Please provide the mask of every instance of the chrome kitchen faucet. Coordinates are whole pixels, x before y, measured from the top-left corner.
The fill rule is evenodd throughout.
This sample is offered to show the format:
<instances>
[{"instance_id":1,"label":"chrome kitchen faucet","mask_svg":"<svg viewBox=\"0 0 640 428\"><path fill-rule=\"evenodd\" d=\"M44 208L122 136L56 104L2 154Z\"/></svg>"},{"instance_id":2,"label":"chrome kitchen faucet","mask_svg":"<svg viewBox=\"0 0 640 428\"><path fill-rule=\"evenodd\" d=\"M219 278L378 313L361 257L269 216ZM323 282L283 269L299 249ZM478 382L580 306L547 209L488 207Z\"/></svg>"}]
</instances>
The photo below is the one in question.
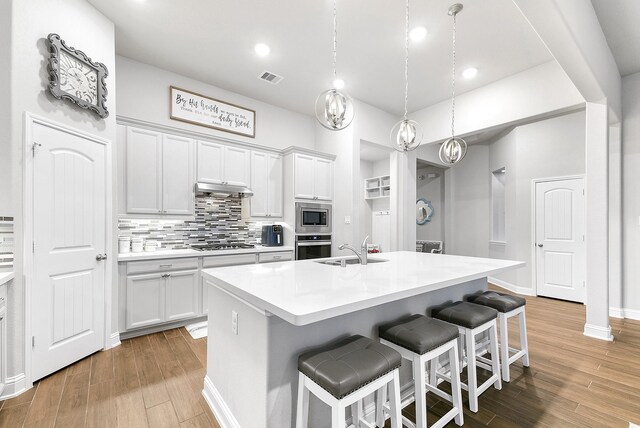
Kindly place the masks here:
<instances>
[{"instance_id":1,"label":"chrome kitchen faucet","mask_svg":"<svg viewBox=\"0 0 640 428\"><path fill-rule=\"evenodd\" d=\"M338 249L341 250L348 249L352 251L356 255L360 261L360 265L367 265L367 257L368 253L367 246L367 242L370 236L366 236L361 245L361 249L360 253L354 248L350 245L345 243L339 246Z\"/></svg>"}]
</instances>

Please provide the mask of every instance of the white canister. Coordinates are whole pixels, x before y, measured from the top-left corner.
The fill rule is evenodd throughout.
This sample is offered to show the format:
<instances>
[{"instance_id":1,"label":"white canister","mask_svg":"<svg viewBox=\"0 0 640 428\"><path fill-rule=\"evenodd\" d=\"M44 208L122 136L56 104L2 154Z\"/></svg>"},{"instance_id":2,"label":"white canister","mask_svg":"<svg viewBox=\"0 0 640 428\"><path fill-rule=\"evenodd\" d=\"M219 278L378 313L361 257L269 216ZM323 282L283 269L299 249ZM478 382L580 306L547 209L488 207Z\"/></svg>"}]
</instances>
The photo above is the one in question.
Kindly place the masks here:
<instances>
[{"instance_id":1,"label":"white canister","mask_svg":"<svg viewBox=\"0 0 640 428\"><path fill-rule=\"evenodd\" d=\"M131 239L129 236L122 236L118 238L118 245L119 253L122 254L130 253Z\"/></svg>"},{"instance_id":2,"label":"white canister","mask_svg":"<svg viewBox=\"0 0 640 428\"><path fill-rule=\"evenodd\" d=\"M157 241L153 241L147 240L145 243L144 248L146 252L152 252L157 250L158 245Z\"/></svg>"},{"instance_id":3,"label":"white canister","mask_svg":"<svg viewBox=\"0 0 640 428\"><path fill-rule=\"evenodd\" d=\"M144 238L135 237L131 239L131 242L132 252L135 253L143 252L144 248Z\"/></svg>"}]
</instances>

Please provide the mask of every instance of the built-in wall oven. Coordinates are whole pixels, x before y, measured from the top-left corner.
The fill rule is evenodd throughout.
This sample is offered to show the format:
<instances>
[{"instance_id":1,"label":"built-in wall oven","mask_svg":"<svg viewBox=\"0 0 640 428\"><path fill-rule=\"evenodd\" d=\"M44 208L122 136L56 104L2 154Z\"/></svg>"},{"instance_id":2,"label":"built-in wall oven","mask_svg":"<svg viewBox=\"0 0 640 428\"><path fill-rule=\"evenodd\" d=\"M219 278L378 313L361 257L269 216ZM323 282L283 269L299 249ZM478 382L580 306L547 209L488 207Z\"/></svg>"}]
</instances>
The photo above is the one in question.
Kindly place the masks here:
<instances>
[{"instance_id":1,"label":"built-in wall oven","mask_svg":"<svg viewBox=\"0 0 640 428\"><path fill-rule=\"evenodd\" d=\"M332 206L329 204L305 203L299 202L295 204L296 208L295 231L296 234L319 234L330 235L332 232Z\"/></svg>"},{"instance_id":2,"label":"built-in wall oven","mask_svg":"<svg viewBox=\"0 0 640 428\"><path fill-rule=\"evenodd\" d=\"M321 258L331 257L331 235L296 235L295 242L296 260L301 260Z\"/></svg>"}]
</instances>

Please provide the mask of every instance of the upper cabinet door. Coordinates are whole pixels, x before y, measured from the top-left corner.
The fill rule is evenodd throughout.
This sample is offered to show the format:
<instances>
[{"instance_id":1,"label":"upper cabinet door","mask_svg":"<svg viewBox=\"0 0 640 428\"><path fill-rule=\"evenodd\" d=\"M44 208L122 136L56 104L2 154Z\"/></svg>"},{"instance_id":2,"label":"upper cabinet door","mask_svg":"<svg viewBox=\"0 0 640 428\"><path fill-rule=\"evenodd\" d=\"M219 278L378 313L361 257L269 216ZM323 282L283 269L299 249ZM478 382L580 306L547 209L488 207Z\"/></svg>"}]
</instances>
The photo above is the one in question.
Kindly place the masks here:
<instances>
[{"instance_id":1,"label":"upper cabinet door","mask_svg":"<svg viewBox=\"0 0 640 428\"><path fill-rule=\"evenodd\" d=\"M282 156L274 154L268 154L268 176L267 180L268 186L268 212L270 217L283 217L283 167Z\"/></svg>"},{"instance_id":2,"label":"upper cabinet door","mask_svg":"<svg viewBox=\"0 0 640 428\"><path fill-rule=\"evenodd\" d=\"M226 146L224 149L225 154L224 159L224 181L226 184L249 187L250 182L250 151L245 149L230 146Z\"/></svg>"},{"instance_id":3,"label":"upper cabinet door","mask_svg":"<svg viewBox=\"0 0 640 428\"><path fill-rule=\"evenodd\" d=\"M314 162L315 158L311 156L296 153L294 156L294 198L314 199L315 195L314 190Z\"/></svg>"},{"instance_id":4,"label":"upper cabinet door","mask_svg":"<svg viewBox=\"0 0 640 428\"><path fill-rule=\"evenodd\" d=\"M267 179L269 175L269 154L262 152L252 152L251 157L251 188L254 194L250 199L250 211L251 217L267 217L269 213L269 194L270 184Z\"/></svg>"},{"instance_id":5,"label":"upper cabinet door","mask_svg":"<svg viewBox=\"0 0 640 428\"><path fill-rule=\"evenodd\" d=\"M222 183L224 180L224 146L220 144L204 141L197 141L197 181L216 184Z\"/></svg>"},{"instance_id":6,"label":"upper cabinet door","mask_svg":"<svg viewBox=\"0 0 640 428\"><path fill-rule=\"evenodd\" d=\"M195 180L194 177L194 143L192 139L177 136L167 135L163 135L163 143L162 147L163 155L163 213L177 215L194 215L195 200L194 189Z\"/></svg>"},{"instance_id":7,"label":"upper cabinet door","mask_svg":"<svg viewBox=\"0 0 640 428\"><path fill-rule=\"evenodd\" d=\"M126 134L126 212L133 214L159 214L162 210L162 133L129 127Z\"/></svg>"},{"instance_id":8,"label":"upper cabinet door","mask_svg":"<svg viewBox=\"0 0 640 428\"><path fill-rule=\"evenodd\" d=\"M331 201L333 198L333 169L332 171L333 162L330 160L319 158L315 158L314 179L315 180L314 187L315 191L314 193L315 199L327 201Z\"/></svg>"}]
</instances>

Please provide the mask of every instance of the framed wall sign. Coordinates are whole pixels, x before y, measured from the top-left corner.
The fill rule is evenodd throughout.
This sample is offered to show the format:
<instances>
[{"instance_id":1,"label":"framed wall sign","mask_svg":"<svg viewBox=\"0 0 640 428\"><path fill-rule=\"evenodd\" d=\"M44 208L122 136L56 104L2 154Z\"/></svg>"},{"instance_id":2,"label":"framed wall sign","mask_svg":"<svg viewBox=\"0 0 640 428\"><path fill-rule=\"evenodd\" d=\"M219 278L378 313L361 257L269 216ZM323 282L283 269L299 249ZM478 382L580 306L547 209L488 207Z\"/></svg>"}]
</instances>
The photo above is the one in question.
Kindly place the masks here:
<instances>
[{"instance_id":1,"label":"framed wall sign","mask_svg":"<svg viewBox=\"0 0 640 428\"><path fill-rule=\"evenodd\" d=\"M172 86L170 88L170 98L171 102L170 113L171 119L208 127L219 130L253 138L255 137L255 111L236 105L225 102L189 91Z\"/></svg>"}]
</instances>

